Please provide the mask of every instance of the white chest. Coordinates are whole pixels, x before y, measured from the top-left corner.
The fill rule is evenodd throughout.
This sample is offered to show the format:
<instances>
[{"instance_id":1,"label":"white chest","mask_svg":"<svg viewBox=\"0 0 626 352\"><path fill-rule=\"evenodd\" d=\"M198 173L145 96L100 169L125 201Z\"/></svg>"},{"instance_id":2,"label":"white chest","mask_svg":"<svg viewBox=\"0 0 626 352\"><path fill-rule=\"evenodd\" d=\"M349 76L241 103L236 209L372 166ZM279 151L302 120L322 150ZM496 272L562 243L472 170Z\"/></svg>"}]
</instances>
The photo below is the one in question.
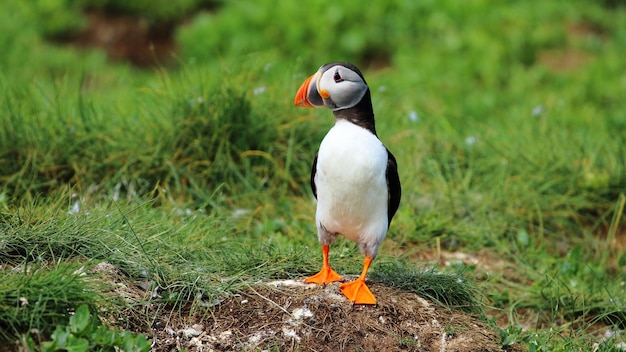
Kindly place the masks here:
<instances>
[{"instance_id":1,"label":"white chest","mask_svg":"<svg viewBox=\"0 0 626 352\"><path fill-rule=\"evenodd\" d=\"M387 214L388 196L386 170L388 155L385 147L377 137L365 129L346 121L338 121L325 137L320 146L315 179L318 203L316 218L330 232L342 234L353 241L360 242L368 238L381 238L385 236L388 224Z\"/></svg>"}]
</instances>

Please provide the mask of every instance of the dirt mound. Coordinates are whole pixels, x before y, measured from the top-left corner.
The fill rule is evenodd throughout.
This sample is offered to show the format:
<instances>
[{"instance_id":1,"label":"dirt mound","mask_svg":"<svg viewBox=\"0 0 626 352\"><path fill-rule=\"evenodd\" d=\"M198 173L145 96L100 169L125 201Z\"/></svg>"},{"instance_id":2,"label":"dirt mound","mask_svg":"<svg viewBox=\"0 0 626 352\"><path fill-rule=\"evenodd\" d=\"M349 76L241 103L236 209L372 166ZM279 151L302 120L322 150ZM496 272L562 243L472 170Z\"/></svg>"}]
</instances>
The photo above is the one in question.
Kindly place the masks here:
<instances>
[{"instance_id":1,"label":"dirt mound","mask_svg":"<svg viewBox=\"0 0 626 352\"><path fill-rule=\"evenodd\" d=\"M186 349L193 351L240 351L245 350L310 351L500 351L498 334L485 323L461 311L443 308L417 295L387 287L380 283L372 282L367 283L378 298L378 306L354 306L341 295L337 283L323 287L292 280L270 282L251 288L246 293L226 299L215 306L210 316L192 324L177 326L174 320L162 321L163 329L150 331L154 341L154 350L163 351Z\"/></svg>"}]
</instances>

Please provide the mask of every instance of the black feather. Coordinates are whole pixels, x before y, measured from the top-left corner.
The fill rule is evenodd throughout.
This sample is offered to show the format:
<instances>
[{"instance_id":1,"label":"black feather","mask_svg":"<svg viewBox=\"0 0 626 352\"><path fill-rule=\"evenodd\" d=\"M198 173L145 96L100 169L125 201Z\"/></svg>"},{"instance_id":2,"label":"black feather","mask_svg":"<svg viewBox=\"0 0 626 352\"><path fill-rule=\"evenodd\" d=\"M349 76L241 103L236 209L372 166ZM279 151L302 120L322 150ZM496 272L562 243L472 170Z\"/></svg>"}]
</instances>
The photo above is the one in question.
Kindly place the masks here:
<instances>
[{"instance_id":1,"label":"black feather","mask_svg":"<svg viewBox=\"0 0 626 352\"><path fill-rule=\"evenodd\" d=\"M396 160L393 154L387 149L388 159L386 173L388 192L388 223L390 224L392 219L396 212L399 207L401 196L401 186L398 173Z\"/></svg>"},{"instance_id":2,"label":"black feather","mask_svg":"<svg viewBox=\"0 0 626 352\"><path fill-rule=\"evenodd\" d=\"M310 178L310 185L314 196L317 200L317 194L316 190L315 177L317 169L317 167L318 153L316 153L312 166Z\"/></svg>"}]
</instances>

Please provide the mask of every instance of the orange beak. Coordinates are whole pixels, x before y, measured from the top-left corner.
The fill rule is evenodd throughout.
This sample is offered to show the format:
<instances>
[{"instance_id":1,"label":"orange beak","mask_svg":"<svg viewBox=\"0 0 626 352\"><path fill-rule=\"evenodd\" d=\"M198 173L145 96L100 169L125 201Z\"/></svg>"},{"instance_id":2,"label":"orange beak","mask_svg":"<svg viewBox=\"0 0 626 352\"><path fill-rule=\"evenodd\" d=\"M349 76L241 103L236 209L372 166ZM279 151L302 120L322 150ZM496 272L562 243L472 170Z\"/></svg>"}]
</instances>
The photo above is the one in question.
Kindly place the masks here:
<instances>
[{"instance_id":1,"label":"orange beak","mask_svg":"<svg viewBox=\"0 0 626 352\"><path fill-rule=\"evenodd\" d=\"M315 75L312 75L304 81L300 87L297 92L294 100L294 104L295 106L304 107L314 107L314 105L310 102L308 97L309 89L310 84Z\"/></svg>"}]
</instances>

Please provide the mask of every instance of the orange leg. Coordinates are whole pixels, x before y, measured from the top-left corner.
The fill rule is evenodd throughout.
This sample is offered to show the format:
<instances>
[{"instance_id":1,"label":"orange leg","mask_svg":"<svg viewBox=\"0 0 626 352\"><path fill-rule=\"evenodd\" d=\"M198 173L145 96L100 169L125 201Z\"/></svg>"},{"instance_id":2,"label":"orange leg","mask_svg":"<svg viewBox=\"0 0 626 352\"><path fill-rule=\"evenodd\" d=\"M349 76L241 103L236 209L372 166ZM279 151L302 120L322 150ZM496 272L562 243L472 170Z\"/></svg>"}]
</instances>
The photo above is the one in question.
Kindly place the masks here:
<instances>
[{"instance_id":1,"label":"orange leg","mask_svg":"<svg viewBox=\"0 0 626 352\"><path fill-rule=\"evenodd\" d=\"M366 256L364 261L363 270L360 276L354 281L346 283L340 285L340 288L343 294L354 304L376 304L376 299L369 289L365 283L365 277L373 259Z\"/></svg>"},{"instance_id":2,"label":"orange leg","mask_svg":"<svg viewBox=\"0 0 626 352\"><path fill-rule=\"evenodd\" d=\"M330 283L337 281L343 281L342 277L331 268L329 264L329 245L322 245L323 260L323 264L321 269L319 273L310 277L305 280L306 283L316 283L323 286Z\"/></svg>"}]
</instances>

